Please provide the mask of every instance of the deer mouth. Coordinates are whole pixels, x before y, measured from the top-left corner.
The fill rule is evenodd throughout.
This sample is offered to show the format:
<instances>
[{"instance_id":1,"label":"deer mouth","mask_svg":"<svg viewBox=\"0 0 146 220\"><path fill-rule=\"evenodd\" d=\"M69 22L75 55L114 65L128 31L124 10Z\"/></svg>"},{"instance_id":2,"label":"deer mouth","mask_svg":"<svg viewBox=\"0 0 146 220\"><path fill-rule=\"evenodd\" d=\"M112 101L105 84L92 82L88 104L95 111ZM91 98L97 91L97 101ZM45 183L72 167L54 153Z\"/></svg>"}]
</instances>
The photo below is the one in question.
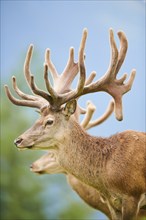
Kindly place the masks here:
<instances>
[{"instance_id":1,"label":"deer mouth","mask_svg":"<svg viewBox=\"0 0 146 220\"><path fill-rule=\"evenodd\" d=\"M28 146L25 148L29 149L33 148L33 145L29 145L31 146Z\"/></svg>"},{"instance_id":2,"label":"deer mouth","mask_svg":"<svg viewBox=\"0 0 146 220\"><path fill-rule=\"evenodd\" d=\"M34 172L34 173L42 175L40 174L47 174L42 170L31 170L30 168L30 171Z\"/></svg>"},{"instance_id":3,"label":"deer mouth","mask_svg":"<svg viewBox=\"0 0 146 220\"><path fill-rule=\"evenodd\" d=\"M33 145L29 145L31 146L27 146L21 147L23 146L17 146L18 151L19 150L23 150L32 149L33 147Z\"/></svg>"},{"instance_id":4,"label":"deer mouth","mask_svg":"<svg viewBox=\"0 0 146 220\"><path fill-rule=\"evenodd\" d=\"M33 144L26 146L21 145L16 147L20 150L26 150L28 149L33 150L31 149L36 150L40 149L40 148ZM45 150L47 149L45 148L41 148Z\"/></svg>"},{"instance_id":5,"label":"deer mouth","mask_svg":"<svg viewBox=\"0 0 146 220\"><path fill-rule=\"evenodd\" d=\"M34 168L33 165L30 165L30 171L31 171L38 174L43 174L45 172L43 170L38 168Z\"/></svg>"}]
</instances>

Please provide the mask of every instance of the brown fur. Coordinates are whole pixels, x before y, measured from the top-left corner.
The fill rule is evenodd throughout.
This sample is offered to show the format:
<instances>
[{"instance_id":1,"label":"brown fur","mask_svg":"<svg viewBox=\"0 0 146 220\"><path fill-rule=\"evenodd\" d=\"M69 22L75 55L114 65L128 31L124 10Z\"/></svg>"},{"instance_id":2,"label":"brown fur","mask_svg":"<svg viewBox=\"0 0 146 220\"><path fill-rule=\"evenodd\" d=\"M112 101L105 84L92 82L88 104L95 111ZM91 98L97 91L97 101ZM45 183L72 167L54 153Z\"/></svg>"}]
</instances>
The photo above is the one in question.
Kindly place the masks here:
<instances>
[{"instance_id":1,"label":"brown fur","mask_svg":"<svg viewBox=\"0 0 146 220\"><path fill-rule=\"evenodd\" d=\"M87 204L96 209L101 211L102 212L106 215L107 215L109 219L112 219L111 213L108 206L103 200L101 197L99 192L94 188L82 182L72 175L68 174L65 172L58 162L58 156L56 153L56 151L50 150L49 150L47 154L44 155L32 164L30 168L32 169L30 170L36 173L43 174L66 173L67 177L67 179L72 188ZM144 198L141 198L140 209L139 213L138 214L139 219L141 218L139 217L144 215ZM121 219L121 217L122 213L119 210L119 219Z\"/></svg>"},{"instance_id":2,"label":"brown fur","mask_svg":"<svg viewBox=\"0 0 146 220\"><path fill-rule=\"evenodd\" d=\"M59 162L67 171L81 180L87 184L92 186L96 188L100 191L104 198L107 198L113 208L120 210L123 203L123 209L125 212L125 218L133 219L133 217L137 212L137 208L140 197L146 191L145 178L145 160L144 156L145 148L145 133L141 132L130 131L126 131L119 134L114 135L109 138L99 138L93 137L84 132L75 121L70 134L69 143L65 144L64 141L64 148L60 152L60 158ZM132 204L132 206L128 207L127 204L128 203ZM68 148L69 144L71 146ZM133 211L135 212L133 215Z\"/></svg>"},{"instance_id":3,"label":"brown fur","mask_svg":"<svg viewBox=\"0 0 146 220\"><path fill-rule=\"evenodd\" d=\"M89 205L93 208L94 208L102 212L110 219L112 219L111 213L106 203L103 202L99 192L92 187L82 182L75 177L69 174L68 173L67 178L69 183L74 191ZM138 214L137 220L142 220L142 218L146 217L146 212L145 207L141 207ZM119 215L120 217L120 213L119 211Z\"/></svg>"}]
</instances>

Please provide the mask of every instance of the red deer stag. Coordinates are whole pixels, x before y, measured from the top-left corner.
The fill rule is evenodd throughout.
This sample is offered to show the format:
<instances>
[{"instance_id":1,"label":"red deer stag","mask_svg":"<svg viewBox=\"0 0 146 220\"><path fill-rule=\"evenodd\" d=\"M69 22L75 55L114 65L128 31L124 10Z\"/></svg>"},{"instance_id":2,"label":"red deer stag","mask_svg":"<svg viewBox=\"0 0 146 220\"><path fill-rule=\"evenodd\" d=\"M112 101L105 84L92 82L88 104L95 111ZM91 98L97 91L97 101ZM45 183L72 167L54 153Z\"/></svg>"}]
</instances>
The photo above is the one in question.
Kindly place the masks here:
<instances>
[{"instance_id":1,"label":"red deer stag","mask_svg":"<svg viewBox=\"0 0 146 220\"><path fill-rule=\"evenodd\" d=\"M94 188L84 183L83 183L75 177L71 175L66 173L66 171L61 167L57 161L57 155L55 155L55 151L51 150L49 152L33 163L30 167L31 171L35 173L42 174L50 174L63 173L67 174L67 178L70 185L71 185L72 189L76 191L81 198L88 204L92 207L98 210L99 210L109 217L111 220L111 216L110 211L106 203L103 202L98 191ZM98 125L104 121L110 116L113 111L114 103L110 102L106 112L98 119L93 121L90 121L95 110L96 109L94 105L90 102L88 102L87 105L87 111L85 116L81 124L84 129L88 129L97 125Z\"/></svg>"},{"instance_id":2,"label":"red deer stag","mask_svg":"<svg viewBox=\"0 0 146 220\"><path fill-rule=\"evenodd\" d=\"M94 188L82 182L72 175L66 173L66 171L62 168L58 162L57 157L56 153L55 155L55 150L49 150L49 152L40 158L32 164L31 164L30 168L32 172L40 174L51 174L62 173L67 174L67 175L67 179L73 190L77 192L80 197L88 204L92 207L104 213L110 220L111 218L112 220L110 211L107 204L103 201L101 197L99 192ZM87 112L84 119L81 124L83 128L88 129L94 126L96 126L103 122L109 117L112 112L114 107L113 102L111 102L103 116L102 116L98 119L94 121L90 121L94 112L96 108L93 104L89 102L87 106ZM144 216L146 216L146 210L144 209L144 205L146 205L146 201L144 201L144 197L140 204L140 210L138 214L138 218L139 220ZM122 216L122 214L119 209L119 215L121 219L120 213Z\"/></svg>"},{"instance_id":3,"label":"red deer stag","mask_svg":"<svg viewBox=\"0 0 146 220\"><path fill-rule=\"evenodd\" d=\"M46 58L49 62L45 64L44 73L44 77L47 89L49 93L38 89L34 81L34 77L31 73L29 67L33 48L31 44L25 62L25 73L28 84L35 95L31 96L23 93L17 88L15 76L13 79L13 85L15 90L23 99L16 99L10 92L7 86L5 85L6 93L11 102L17 105L33 107L40 109L41 117L31 128L15 140L16 146L20 149L55 149L57 153L58 163L63 167L66 172L71 174L83 182L97 189L111 211L112 219L119 219L119 213L114 211L114 209L118 210L121 206L122 220L133 219L137 216L141 199L146 191L145 178L145 157L144 152L145 132L126 131L112 136L108 138L94 137L85 132L73 116L76 110L77 103L76 99L86 94L102 91L106 92L114 98L115 113L117 120L122 120L122 95L130 90L135 76L136 71L132 70L130 77L127 83L124 82L127 76L125 73L120 79L115 78L125 58L127 49L127 40L125 34L121 30L118 34L120 41L120 50L118 51L114 38L113 32L110 28L111 61L108 69L104 76L95 82L85 85L86 77L84 59L84 52L87 35L87 29L84 30L79 50L79 60L77 64L79 73L80 73L78 84L76 89L62 93L55 90L48 79L48 68L55 73L57 73L50 60L50 51L46 50ZM67 65L66 73L69 65Z\"/></svg>"}]
</instances>

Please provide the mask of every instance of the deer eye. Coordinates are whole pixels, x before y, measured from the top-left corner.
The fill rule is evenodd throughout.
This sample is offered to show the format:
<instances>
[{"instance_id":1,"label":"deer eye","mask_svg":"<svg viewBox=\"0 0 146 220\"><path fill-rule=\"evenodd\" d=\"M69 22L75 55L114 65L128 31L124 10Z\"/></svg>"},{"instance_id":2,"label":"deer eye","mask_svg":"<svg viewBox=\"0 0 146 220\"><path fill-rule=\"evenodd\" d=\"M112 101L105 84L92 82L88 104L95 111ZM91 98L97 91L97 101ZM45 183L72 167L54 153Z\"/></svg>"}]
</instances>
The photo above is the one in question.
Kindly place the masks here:
<instances>
[{"instance_id":1,"label":"deer eye","mask_svg":"<svg viewBox=\"0 0 146 220\"><path fill-rule=\"evenodd\" d=\"M48 119L45 124L45 126L50 125L52 125L54 121L53 119Z\"/></svg>"}]
</instances>

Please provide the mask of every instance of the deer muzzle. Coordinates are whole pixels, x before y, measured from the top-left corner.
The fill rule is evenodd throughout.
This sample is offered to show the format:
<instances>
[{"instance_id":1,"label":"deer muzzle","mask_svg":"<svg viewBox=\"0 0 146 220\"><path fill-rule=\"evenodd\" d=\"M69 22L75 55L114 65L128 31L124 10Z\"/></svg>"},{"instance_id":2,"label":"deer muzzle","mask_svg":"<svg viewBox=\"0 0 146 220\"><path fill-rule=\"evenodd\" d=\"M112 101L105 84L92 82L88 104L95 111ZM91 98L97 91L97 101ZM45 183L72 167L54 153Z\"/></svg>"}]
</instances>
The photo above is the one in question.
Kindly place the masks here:
<instances>
[{"instance_id":1,"label":"deer muzzle","mask_svg":"<svg viewBox=\"0 0 146 220\"><path fill-rule=\"evenodd\" d=\"M19 143L20 145L23 140L22 138L16 138L18 139L14 140L14 145L15 143L16 147L18 147Z\"/></svg>"},{"instance_id":2,"label":"deer muzzle","mask_svg":"<svg viewBox=\"0 0 146 220\"><path fill-rule=\"evenodd\" d=\"M25 146L23 146L24 139L20 137L18 137L18 138L14 140L14 144L15 144L17 148L21 149L32 148L33 145Z\"/></svg>"}]
</instances>

